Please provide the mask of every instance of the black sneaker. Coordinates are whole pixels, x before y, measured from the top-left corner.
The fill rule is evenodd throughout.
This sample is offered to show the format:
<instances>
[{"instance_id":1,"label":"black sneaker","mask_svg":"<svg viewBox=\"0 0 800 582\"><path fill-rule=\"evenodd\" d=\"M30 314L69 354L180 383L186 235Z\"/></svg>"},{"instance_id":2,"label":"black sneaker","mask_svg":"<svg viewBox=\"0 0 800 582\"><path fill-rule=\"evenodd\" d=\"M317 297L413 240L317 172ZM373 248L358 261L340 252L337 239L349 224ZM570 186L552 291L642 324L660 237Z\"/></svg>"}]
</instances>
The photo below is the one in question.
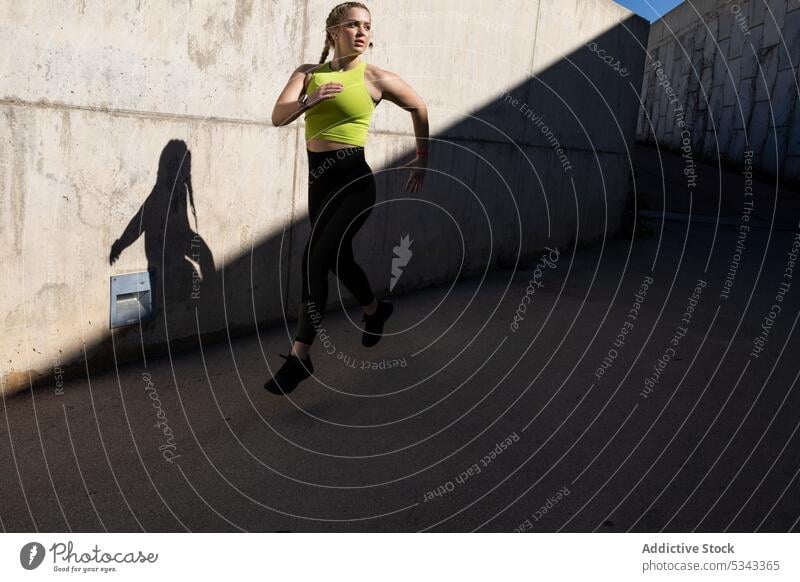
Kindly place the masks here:
<instances>
[{"instance_id":1,"label":"black sneaker","mask_svg":"<svg viewBox=\"0 0 800 582\"><path fill-rule=\"evenodd\" d=\"M373 315L364 315L362 320L365 324L362 336L362 345L369 347L376 345L380 340L382 336L384 324L393 312L393 304L389 302L379 301L376 311Z\"/></svg>"},{"instance_id":2,"label":"black sneaker","mask_svg":"<svg viewBox=\"0 0 800 582\"><path fill-rule=\"evenodd\" d=\"M311 375L314 369L309 355L303 361L291 353L286 356L279 354L285 361L274 377L264 384L264 388L271 393L279 395L284 395L289 393L295 389L300 382Z\"/></svg>"}]
</instances>

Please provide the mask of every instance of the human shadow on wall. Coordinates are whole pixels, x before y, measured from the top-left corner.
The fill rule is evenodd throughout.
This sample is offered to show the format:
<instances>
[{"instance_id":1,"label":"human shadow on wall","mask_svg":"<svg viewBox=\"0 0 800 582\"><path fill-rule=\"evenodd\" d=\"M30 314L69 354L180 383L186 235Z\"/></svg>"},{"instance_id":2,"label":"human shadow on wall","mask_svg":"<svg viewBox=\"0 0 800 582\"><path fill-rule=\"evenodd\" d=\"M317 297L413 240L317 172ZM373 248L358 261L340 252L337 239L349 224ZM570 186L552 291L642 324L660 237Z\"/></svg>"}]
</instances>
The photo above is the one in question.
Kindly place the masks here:
<instances>
[{"instance_id":1,"label":"human shadow on wall","mask_svg":"<svg viewBox=\"0 0 800 582\"><path fill-rule=\"evenodd\" d=\"M393 152L380 166L373 165L378 194L377 205L353 242L357 261L365 270L378 297L388 295L394 248L409 233L417 249L436 249L436 261L411 261L391 294L396 295L483 274L488 269L517 267L538 257L545 245L566 246L576 239L582 244L597 241L618 226L602 218L618 217L629 187L627 149L633 145L638 107L638 90L630 79L641 79L648 26L644 19L632 17L591 39L612 54L629 55L631 78L621 78L584 45L530 75L521 69L522 80L513 86L498 87L496 83L480 82L482 105L466 111L455 122L430 135L431 168L419 199L430 198L434 205L406 201L412 197L402 189L408 174L398 168L413 158L414 136L378 135ZM200 266L204 285L198 301L184 301L190 296L192 267L187 259L195 233L188 222L186 200L192 200L188 147L176 140L164 149L156 187L111 250L119 252L144 232L148 268L155 268L160 310L153 321L112 330L106 338L75 350L62 361L73 370L66 379L104 371L122 363L139 361L145 348L148 355L192 349L198 345L249 334L261 329L278 332L288 349L298 307L301 280L299 258L310 229L307 216L295 214L280 231L263 237L245 252L227 258L217 268L206 246ZM340 298L335 277L330 275L329 312L354 303L345 289ZM552 141L557 138L568 155L571 169L567 170ZM307 170L301 145L299 172ZM171 197L178 209L169 209L172 190L182 195ZM459 229L469 234L462 247ZM631 33L640 43L631 49Z\"/></svg>"},{"instance_id":2,"label":"human shadow on wall","mask_svg":"<svg viewBox=\"0 0 800 582\"><path fill-rule=\"evenodd\" d=\"M456 122L432 135L431 156L433 171L426 180L425 193L444 210L438 214L427 206L399 207L391 199L405 196L397 185L406 176L395 168L409 159L414 143L406 136L378 136L392 153L380 167L373 166L378 184L379 203L393 202L376 208L356 239L356 254L379 294L388 287L394 245L408 232L414 240L414 248L436 253L436 261L409 262L393 293L406 292L452 280L461 256L461 247L456 248L452 222L456 222L469 234L465 243L468 265L516 266L519 255L535 257L545 243L560 246L574 238L586 243L615 229L608 221L619 215L618 208L628 184L626 150L633 142L639 90L606 66L593 51L581 47L514 86L495 90L489 103L466 112ZM240 336L262 326L282 335L283 314L291 318L299 280L298 256L309 230L305 216L294 216L283 225L283 231L266 235L250 249L227 259L206 277L204 284L226 281L224 294L202 292L203 304L213 313L225 309L223 327L196 328L196 312L181 313L179 300L172 306L168 295L164 312L154 323L170 321L167 346L182 333L201 332L204 342L217 332ZM231 344L230 358L215 357L213 373L229 378L215 394L211 382L186 382L177 377L174 385L164 385L159 394L169 408L178 409L210 431L216 431L223 421L217 394L227 398L225 410L251 409L253 402L244 402L249 393L237 385L233 365L239 356ZM136 237L149 228L151 211L158 229L154 230L155 251L146 239L148 262L160 266L168 251L178 279L186 275L184 260L187 240L194 236L185 224L182 236L173 237L186 215L186 205L174 215L169 210L169 196L154 190L151 210L146 203L134 219L145 226L133 227ZM74 378L82 379L121 361L134 362L141 358L138 341L155 350L159 340L151 332L153 328L142 325L116 331L87 347L86 357L78 347L64 360L73 363ZM567 407L551 415L556 423L563 412L563 424L580 441L587 425L596 427L595 443L611 442L627 420L609 415L595 425L609 401L602 393L573 418ZM632 18L592 40L611 54L627 54L629 27L644 45L648 28L644 20ZM698 253L672 256L668 253L658 259L666 273L673 267L693 271L702 258ZM424 439L429 441L409 454L439 460L442 439ZM567 173L548 139L547 125L566 148L572 170ZM586 480L584 491L602 491L601 481L617 461L609 457L602 460L605 471L594 471L600 480ZM698 491L696 507L707 507L718 500L718 487L710 486ZM549 350L532 351L525 362L532 369L545 369ZM254 378L252 373L239 378L260 395L267 370ZM646 447L634 457L633 467L652 466L652 447ZM598 279L613 283L626 273L604 268L598 263ZM645 56L637 51L631 58L632 79L639 81ZM61 415L61 401L37 397L37 420L49 404ZM563 485L556 471L538 489L545 495ZM671 523L676 531L698 525L693 512L686 510L686 518ZM778 518L766 526L786 531L788 513L771 513ZM143 397L140 382L133 382L130 370L121 380ZM518 482L527 488L539 466L532 465ZM185 385L194 386L193 400L175 397ZM523 103L533 108L544 126L521 111ZM448 408L460 415L460 406L436 406L436 414L449 414ZM42 449L68 442L66 438L40 442ZM473 422L475 435L485 430L484 419L477 417ZM430 426L446 426L449 417L432 417ZM663 526L652 518L640 523L638 529ZM426 404L415 398L401 397L417 410ZM620 505L606 513L602 507L595 512L602 524L604 515L614 515ZM387 407L383 398L371 398L376 404L396 415L397 409ZM522 229L517 223L512 201L520 205ZM119 337L126 335L138 343L120 347ZM360 403L361 418L371 418L367 403ZM325 423L324 438L332 439L333 423ZM583 406L585 387L580 386L575 400ZM635 501L625 515L642 515ZM357 493L369 502L371 492L360 486ZM294 416L291 423L305 431L309 427ZM729 496L733 513L740 509L735 496ZM484 209L492 227L490 233L482 222ZM562 429L543 426L544 434L554 434ZM121 430L115 442L127 442L128 435ZM589 299L587 289L581 287L582 303ZM110 390L102 396L113 400L118 397ZM585 529L586 525L576 522L569 529ZM97 354L113 355L115 359L104 361ZM637 415L639 425L646 423L649 417ZM589 458L591 451L584 447L580 457ZM386 488L379 488L378 495L389 496ZM743 474L741 483L756 482ZM764 395L767 400L779 401L774 394ZM357 439L363 440L363 429L357 428ZM198 446L202 446L192 428L191 435ZM181 184L190 182L188 168ZM420 397L438 398L437 391ZM703 464L694 464L695 470L704 471ZM206 465L196 465L198 471L207 471ZM409 147L403 151L403 140L408 138ZM400 462L393 454L386 462ZM338 301L333 286L330 299ZM439 331L441 319L431 324ZM174 274L162 268L164 278ZM688 467L681 479L690 479ZM331 503L343 503L340 497L331 499ZM27 463L42 463L30 456ZM130 239L123 236L119 249ZM469 432L469 426L452 429ZM396 444L398 435L387 435ZM103 439L115 440L104 431ZM175 215L177 223L164 219ZM778 435L766 448L778 443ZM674 466L674 454L666 464ZM248 421L247 430L258 422ZM609 263L619 268L623 261ZM509 489L509 500L517 493ZM531 491L529 486L517 499ZM321 496L317 504L329 501ZM514 427L503 420L509 431ZM179 281L175 288L186 288ZM231 449L220 449L227 456ZM174 242L178 247L166 250ZM214 466L217 475L225 475ZM150 505L141 509L152 512ZM779 390L779 383L769 384ZM252 512L250 505L242 511ZM602 296L593 294L592 301Z\"/></svg>"},{"instance_id":3,"label":"human shadow on wall","mask_svg":"<svg viewBox=\"0 0 800 582\"><path fill-rule=\"evenodd\" d=\"M219 291L219 279L212 252L198 231L197 219L191 175L191 152L183 140L173 139L168 142L160 153L156 181L150 193L111 248L108 261L112 266L122 253L143 235L147 268L150 278L154 317L140 321L141 326L121 328L114 334L120 334L119 340L124 342L126 333L146 334L146 344L175 336L170 330L170 321L174 322L176 330L180 336L187 317L194 317L196 312L207 323L219 312L213 308ZM187 211L190 206L194 218L195 230L191 227Z\"/></svg>"}]
</instances>

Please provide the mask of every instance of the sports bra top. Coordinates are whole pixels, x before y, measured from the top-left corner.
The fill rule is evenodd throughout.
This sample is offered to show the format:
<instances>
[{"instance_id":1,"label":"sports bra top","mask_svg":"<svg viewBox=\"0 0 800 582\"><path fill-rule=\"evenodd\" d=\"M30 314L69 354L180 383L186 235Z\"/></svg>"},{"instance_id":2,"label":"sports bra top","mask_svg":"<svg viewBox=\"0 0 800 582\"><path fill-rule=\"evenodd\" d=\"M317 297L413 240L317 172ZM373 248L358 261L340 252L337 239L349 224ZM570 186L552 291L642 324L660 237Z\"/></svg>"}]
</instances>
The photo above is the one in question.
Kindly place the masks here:
<instances>
[{"instance_id":1,"label":"sports bra top","mask_svg":"<svg viewBox=\"0 0 800 582\"><path fill-rule=\"evenodd\" d=\"M332 71L329 61L314 71L305 93L310 95L322 85L331 82L337 82L343 85L342 91L336 93L334 98L323 100L305 112L305 140L317 138L359 146L365 146L372 115L376 106L364 82L364 73L367 63L362 57L360 64L352 69L344 71Z\"/></svg>"}]
</instances>

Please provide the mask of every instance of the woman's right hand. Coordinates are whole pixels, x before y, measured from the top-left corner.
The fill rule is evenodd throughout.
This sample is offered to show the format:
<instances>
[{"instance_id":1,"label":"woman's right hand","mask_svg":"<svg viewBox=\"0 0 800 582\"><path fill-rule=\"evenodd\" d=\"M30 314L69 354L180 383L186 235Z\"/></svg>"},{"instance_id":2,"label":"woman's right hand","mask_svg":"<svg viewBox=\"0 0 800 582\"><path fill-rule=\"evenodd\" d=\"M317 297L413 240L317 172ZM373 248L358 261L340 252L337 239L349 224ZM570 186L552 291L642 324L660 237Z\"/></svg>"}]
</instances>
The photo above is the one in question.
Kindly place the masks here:
<instances>
[{"instance_id":1,"label":"woman's right hand","mask_svg":"<svg viewBox=\"0 0 800 582\"><path fill-rule=\"evenodd\" d=\"M121 253L124 250L121 242L118 238L113 244L110 252L109 261L110 265L113 265L119 257Z\"/></svg>"},{"instance_id":2,"label":"woman's right hand","mask_svg":"<svg viewBox=\"0 0 800 582\"><path fill-rule=\"evenodd\" d=\"M336 94L343 90L343 84L336 82L330 82L322 85L310 95L307 103L309 107L312 107L324 100L335 98Z\"/></svg>"}]
</instances>

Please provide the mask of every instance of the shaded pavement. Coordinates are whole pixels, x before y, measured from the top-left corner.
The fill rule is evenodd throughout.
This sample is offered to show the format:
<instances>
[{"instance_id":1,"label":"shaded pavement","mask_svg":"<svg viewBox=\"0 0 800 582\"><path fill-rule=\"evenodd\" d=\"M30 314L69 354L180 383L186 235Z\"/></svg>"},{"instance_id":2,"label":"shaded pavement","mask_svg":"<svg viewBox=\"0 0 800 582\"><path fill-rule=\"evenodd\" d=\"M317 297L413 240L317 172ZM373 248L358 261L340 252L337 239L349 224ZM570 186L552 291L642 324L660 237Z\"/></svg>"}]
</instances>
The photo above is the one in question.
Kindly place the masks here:
<instances>
[{"instance_id":1,"label":"shaded pavement","mask_svg":"<svg viewBox=\"0 0 800 582\"><path fill-rule=\"evenodd\" d=\"M373 349L360 347L357 310L327 313L328 344L312 351L316 372L286 400L266 393L261 386L288 346L289 331L278 329L168 357L122 366L116 372L68 382L62 395L47 387L4 401L0 459L0 518L4 531L419 531L693 531L797 531L800 513L798 440L797 333L800 281L786 278L787 257L798 229L753 228L742 243L737 225L646 220L652 234L632 241L627 234L578 249L565 249L541 262L394 298L396 309L383 340ZM732 271L738 241L741 258Z\"/></svg>"}]
</instances>

